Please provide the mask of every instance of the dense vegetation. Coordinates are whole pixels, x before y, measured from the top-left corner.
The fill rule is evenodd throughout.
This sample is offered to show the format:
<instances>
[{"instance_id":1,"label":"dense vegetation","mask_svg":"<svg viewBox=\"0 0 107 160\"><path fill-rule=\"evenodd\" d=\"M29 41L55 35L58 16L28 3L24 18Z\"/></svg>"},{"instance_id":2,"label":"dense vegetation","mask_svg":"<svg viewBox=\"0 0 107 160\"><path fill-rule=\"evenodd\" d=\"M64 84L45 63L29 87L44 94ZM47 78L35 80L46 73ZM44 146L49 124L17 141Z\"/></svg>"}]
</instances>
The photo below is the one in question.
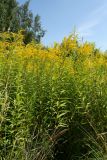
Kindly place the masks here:
<instances>
[{"instance_id":1,"label":"dense vegetation","mask_svg":"<svg viewBox=\"0 0 107 160\"><path fill-rule=\"evenodd\" d=\"M78 37L73 34L67 38L64 38L61 44L55 44L52 48L47 48L34 42L27 45L23 44L23 37L20 31L18 34L12 33L2 33L0 36L0 138L0 145L1 151L0 156L1 160L49 160L53 159L58 160L106 160L107 156L107 55L102 53L96 48L94 44L86 42L83 43L79 42Z\"/></svg>"},{"instance_id":2,"label":"dense vegetation","mask_svg":"<svg viewBox=\"0 0 107 160\"><path fill-rule=\"evenodd\" d=\"M23 33L24 37L23 40L25 44L27 44L33 40L34 40L39 43L40 43L41 39L44 35L45 34L45 30L42 28L40 20L40 16L37 14L38 15L34 16L31 10L29 10L29 6L30 0L27 0L24 4L20 5L19 4L16 0L0 0L0 32L11 32L16 33L20 30L24 30Z\"/></svg>"}]
</instances>

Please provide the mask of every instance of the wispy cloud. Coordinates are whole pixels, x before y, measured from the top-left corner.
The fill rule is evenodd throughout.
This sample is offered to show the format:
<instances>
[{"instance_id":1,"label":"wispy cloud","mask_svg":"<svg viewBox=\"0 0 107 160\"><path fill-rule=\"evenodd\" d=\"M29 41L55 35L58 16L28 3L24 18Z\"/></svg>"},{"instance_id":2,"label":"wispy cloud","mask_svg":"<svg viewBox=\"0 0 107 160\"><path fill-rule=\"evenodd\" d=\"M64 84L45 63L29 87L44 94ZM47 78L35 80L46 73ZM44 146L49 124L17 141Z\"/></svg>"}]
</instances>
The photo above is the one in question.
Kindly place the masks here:
<instances>
[{"instance_id":1,"label":"wispy cloud","mask_svg":"<svg viewBox=\"0 0 107 160\"><path fill-rule=\"evenodd\" d=\"M107 4L103 4L103 5L96 8L91 12L89 17L88 20L87 20L78 27L78 31L82 37L87 37L92 36L94 32L94 28L102 22L102 21L105 17L106 15L107 17Z\"/></svg>"},{"instance_id":2,"label":"wispy cloud","mask_svg":"<svg viewBox=\"0 0 107 160\"><path fill-rule=\"evenodd\" d=\"M99 16L100 19L101 17L107 15L107 3L102 4L104 5L98 7L93 11L91 13L92 16L96 16L96 15ZM98 18L99 17L97 17L97 18Z\"/></svg>"},{"instance_id":3,"label":"wispy cloud","mask_svg":"<svg viewBox=\"0 0 107 160\"><path fill-rule=\"evenodd\" d=\"M92 29L99 24L99 21L97 20L91 20L89 21L84 23L78 28L78 32L80 32L80 33L85 35L83 36L87 36L92 35Z\"/></svg>"}]
</instances>

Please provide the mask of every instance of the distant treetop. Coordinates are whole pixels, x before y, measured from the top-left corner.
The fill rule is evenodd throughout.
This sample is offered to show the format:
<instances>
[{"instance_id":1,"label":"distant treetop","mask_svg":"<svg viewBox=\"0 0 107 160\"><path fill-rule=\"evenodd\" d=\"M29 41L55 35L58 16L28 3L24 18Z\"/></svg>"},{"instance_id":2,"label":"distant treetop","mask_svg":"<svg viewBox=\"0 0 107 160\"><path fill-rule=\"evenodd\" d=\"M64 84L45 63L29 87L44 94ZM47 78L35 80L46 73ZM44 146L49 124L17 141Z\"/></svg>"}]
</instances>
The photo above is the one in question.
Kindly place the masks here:
<instances>
[{"instance_id":1,"label":"distant treetop","mask_svg":"<svg viewBox=\"0 0 107 160\"><path fill-rule=\"evenodd\" d=\"M12 32L16 33L20 30L23 30L24 38L24 43L26 44L34 40L38 43L42 40L41 39L44 35L45 34L45 30L41 28L40 16L38 14L34 17L32 12L29 10L29 6L30 0L26 1L23 5L19 5L19 3L15 0L1 0L0 3L0 32Z\"/></svg>"}]
</instances>

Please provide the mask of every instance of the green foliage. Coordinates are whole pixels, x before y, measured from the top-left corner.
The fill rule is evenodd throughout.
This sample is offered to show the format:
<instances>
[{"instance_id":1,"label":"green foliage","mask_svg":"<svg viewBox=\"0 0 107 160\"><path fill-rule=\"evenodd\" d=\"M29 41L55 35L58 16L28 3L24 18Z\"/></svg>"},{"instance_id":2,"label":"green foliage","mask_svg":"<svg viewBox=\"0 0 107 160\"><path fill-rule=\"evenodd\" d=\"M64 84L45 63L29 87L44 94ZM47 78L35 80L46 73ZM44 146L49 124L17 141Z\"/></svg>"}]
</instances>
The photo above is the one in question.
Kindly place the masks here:
<instances>
[{"instance_id":1,"label":"green foliage","mask_svg":"<svg viewBox=\"0 0 107 160\"><path fill-rule=\"evenodd\" d=\"M44 36L45 32L42 28L41 26L40 17L41 16L37 15L34 17L33 18L33 14L29 9L29 5L30 1L29 0L24 3L23 5L19 6L19 4L15 1L17 0L11 0L5 1L7 0L1 0L0 3L0 31L3 32L7 32L5 31L17 33L19 30L23 30L24 38L24 43L27 44L31 42L32 40L36 40L36 42L40 43L42 37Z\"/></svg>"},{"instance_id":2,"label":"green foliage","mask_svg":"<svg viewBox=\"0 0 107 160\"><path fill-rule=\"evenodd\" d=\"M17 35L12 33L10 35L6 33L0 36L4 41L0 41L1 45L0 46L0 133L1 137L0 142L1 153L0 158L4 160L29 160L33 159L40 160L67 160L106 160L107 154L107 80L107 73L106 56L99 53L93 54L95 50L91 44L86 43L82 46L74 40L70 41L70 38L69 38L53 48L44 49L42 45L32 43L25 46L22 42L22 35ZM66 46L67 48L67 53L70 52L69 58L66 54ZM76 54L76 60L75 57L75 52Z\"/></svg>"}]
</instances>

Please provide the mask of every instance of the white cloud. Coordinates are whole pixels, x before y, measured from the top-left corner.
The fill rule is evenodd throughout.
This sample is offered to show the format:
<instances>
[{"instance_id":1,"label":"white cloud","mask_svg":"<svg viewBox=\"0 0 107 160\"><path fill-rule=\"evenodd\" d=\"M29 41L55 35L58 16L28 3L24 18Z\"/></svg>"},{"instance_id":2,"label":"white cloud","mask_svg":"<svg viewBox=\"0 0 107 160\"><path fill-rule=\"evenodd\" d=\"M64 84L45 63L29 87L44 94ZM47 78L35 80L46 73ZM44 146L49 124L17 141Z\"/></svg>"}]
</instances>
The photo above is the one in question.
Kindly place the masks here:
<instances>
[{"instance_id":1,"label":"white cloud","mask_svg":"<svg viewBox=\"0 0 107 160\"><path fill-rule=\"evenodd\" d=\"M106 16L105 15L107 14L107 4L105 3L101 6L100 6L93 11L91 13L92 16L99 16L95 18Z\"/></svg>"},{"instance_id":2,"label":"white cloud","mask_svg":"<svg viewBox=\"0 0 107 160\"><path fill-rule=\"evenodd\" d=\"M94 33L94 28L98 25L100 24L107 14L107 4L103 4L102 6L98 7L93 11L90 13L90 16L87 21L82 24L78 27L78 31L80 35L80 36L84 37L88 37L93 35Z\"/></svg>"},{"instance_id":3,"label":"white cloud","mask_svg":"<svg viewBox=\"0 0 107 160\"><path fill-rule=\"evenodd\" d=\"M86 22L81 25L78 29L78 31L82 32L83 31L89 30L94 27L100 22L96 20L91 21L93 20Z\"/></svg>"},{"instance_id":4,"label":"white cloud","mask_svg":"<svg viewBox=\"0 0 107 160\"><path fill-rule=\"evenodd\" d=\"M81 38L82 37L91 37L89 36L93 35L92 31L86 31L80 32L79 30L78 32Z\"/></svg>"}]
</instances>

